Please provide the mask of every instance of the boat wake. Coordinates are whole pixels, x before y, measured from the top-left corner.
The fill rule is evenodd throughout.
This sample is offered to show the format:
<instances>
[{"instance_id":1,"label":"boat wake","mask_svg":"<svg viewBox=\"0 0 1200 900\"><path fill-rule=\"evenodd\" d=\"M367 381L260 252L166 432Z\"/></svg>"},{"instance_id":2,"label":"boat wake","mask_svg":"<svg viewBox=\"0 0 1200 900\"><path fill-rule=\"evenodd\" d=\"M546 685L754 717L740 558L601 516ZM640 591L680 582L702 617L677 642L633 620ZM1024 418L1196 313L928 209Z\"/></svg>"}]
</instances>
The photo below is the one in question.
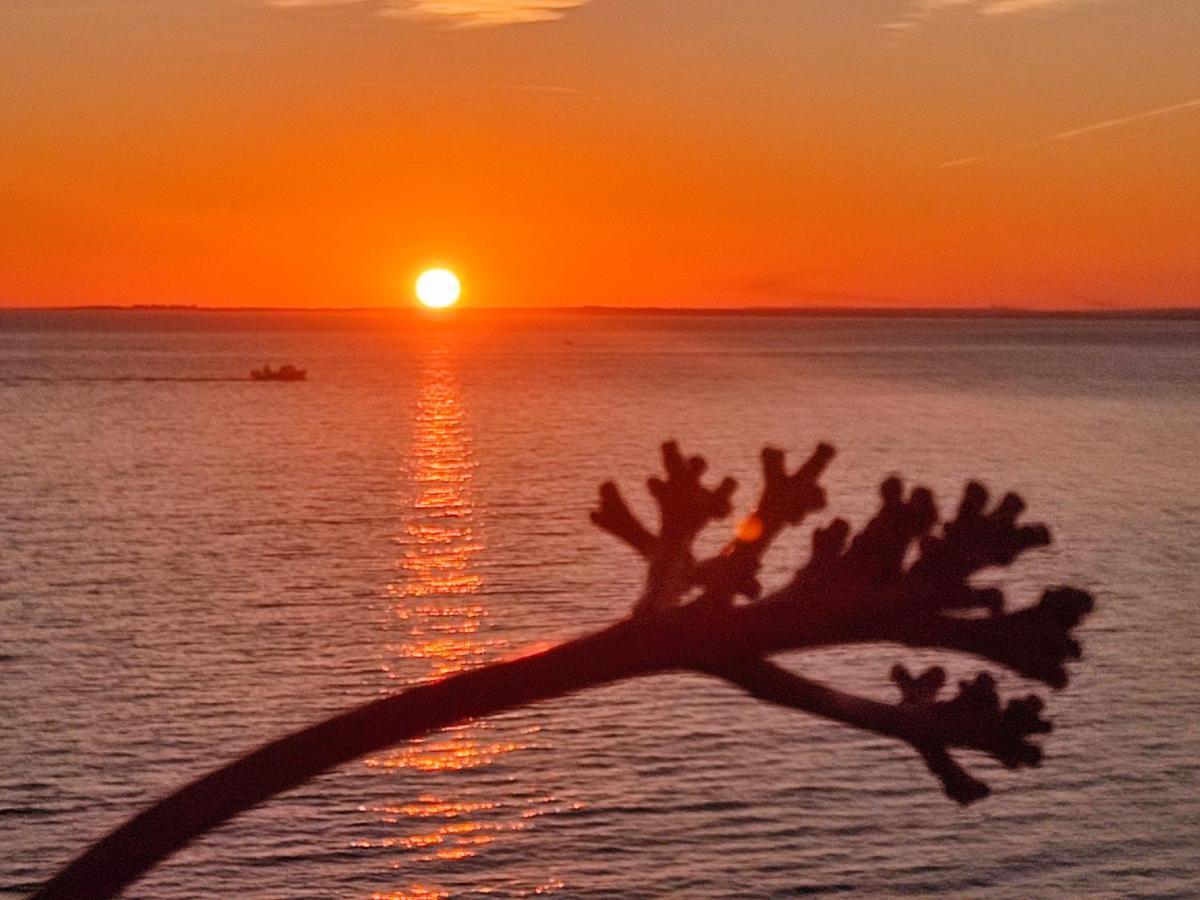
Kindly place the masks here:
<instances>
[{"instance_id":1,"label":"boat wake","mask_svg":"<svg viewBox=\"0 0 1200 900\"><path fill-rule=\"evenodd\" d=\"M0 384L6 385L27 384L92 383L203 383L251 382L259 380L248 376L238 377L166 376L0 376Z\"/></svg>"}]
</instances>

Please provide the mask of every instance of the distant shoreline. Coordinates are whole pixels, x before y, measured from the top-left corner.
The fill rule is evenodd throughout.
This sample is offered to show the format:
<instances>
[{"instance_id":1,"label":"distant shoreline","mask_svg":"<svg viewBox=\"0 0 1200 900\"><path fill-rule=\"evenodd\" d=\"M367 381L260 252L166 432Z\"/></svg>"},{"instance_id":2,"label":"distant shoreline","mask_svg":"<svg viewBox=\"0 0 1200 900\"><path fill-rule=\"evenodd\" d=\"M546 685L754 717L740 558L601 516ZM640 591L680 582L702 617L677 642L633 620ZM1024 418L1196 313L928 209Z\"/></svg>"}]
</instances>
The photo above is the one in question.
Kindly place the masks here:
<instances>
[{"instance_id":1,"label":"distant shoreline","mask_svg":"<svg viewBox=\"0 0 1200 900\"><path fill-rule=\"evenodd\" d=\"M448 313L449 317L488 315L552 315L686 317L870 318L893 319L928 318L951 319L1104 319L1200 320L1200 307L1077 310L1063 309L1042 310L1011 307L906 307L900 308L856 307L642 307L585 305L550 307L464 307ZM194 305L158 305L154 304L114 305L97 304L69 306L0 306L0 316L9 314L132 313L162 314L167 313L261 314L295 315L302 314L418 316L443 319L448 314L433 314L418 308L405 306L387 307L214 307Z\"/></svg>"}]
</instances>

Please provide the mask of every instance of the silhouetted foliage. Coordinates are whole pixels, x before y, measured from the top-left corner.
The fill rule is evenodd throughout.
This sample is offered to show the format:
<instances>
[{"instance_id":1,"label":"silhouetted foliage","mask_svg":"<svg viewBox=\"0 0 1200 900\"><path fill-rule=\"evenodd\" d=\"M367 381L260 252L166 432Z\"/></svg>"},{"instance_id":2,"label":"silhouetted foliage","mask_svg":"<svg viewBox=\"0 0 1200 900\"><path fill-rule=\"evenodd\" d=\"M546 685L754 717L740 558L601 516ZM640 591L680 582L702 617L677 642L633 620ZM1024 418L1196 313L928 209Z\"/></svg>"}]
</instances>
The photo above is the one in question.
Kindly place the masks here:
<instances>
[{"instance_id":1,"label":"silhouetted foliage","mask_svg":"<svg viewBox=\"0 0 1200 900\"><path fill-rule=\"evenodd\" d=\"M835 453L823 444L794 472L787 473L783 451L767 448L762 455L764 485L756 508L737 528L734 539L712 557L697 560L693 544L707 525L732 513L733 479L709 488L701 481L707 465L669 443L662 447L665 476L647 482L659 512L658 530L652 531L634 515L613 483L603 484L593 522L628 545L646 561L646 584L628 617L600 631L524 657L491 663L376 701L274 742L202 778L135 817L80 856L42 889L38 897L112 897L171 853L234 815L337 765L446 725L621 679L671 670L699 671L727 680L755 697L907 742L917 751L948 796L963 805L986 797L990 789L950 756L956 747L984 751L1008 768L1039 765L1043 754L1030 737L1051 731L1036 694L1002 703L994 676L982 672L947 699L939 699L947 675L937 666L915 676L899 664L890 673L901 694L896 704L856 696L794 673L769 660L777 652L880 641L967 653L1058 689L1067 684L1066 662L1081 657L1072 630L1093 607L1089 594L1069 587L1049 588L1034 605L1010 611L1001 590L974 586L970 578L985 568L1010 566L1025 550L1050 544L1045 526L1017 524L1025 503L1011 493L989 508L989 494L979 483L968 483L954 519L941 524L932 492L921 487L907 491L896 477L882 482L879 512L856 535L841 518L814 532L810 558L783 587L765 594L758 577L765 551L780 534L827 505L819 479Z\"/></svg>"}]
</instances>

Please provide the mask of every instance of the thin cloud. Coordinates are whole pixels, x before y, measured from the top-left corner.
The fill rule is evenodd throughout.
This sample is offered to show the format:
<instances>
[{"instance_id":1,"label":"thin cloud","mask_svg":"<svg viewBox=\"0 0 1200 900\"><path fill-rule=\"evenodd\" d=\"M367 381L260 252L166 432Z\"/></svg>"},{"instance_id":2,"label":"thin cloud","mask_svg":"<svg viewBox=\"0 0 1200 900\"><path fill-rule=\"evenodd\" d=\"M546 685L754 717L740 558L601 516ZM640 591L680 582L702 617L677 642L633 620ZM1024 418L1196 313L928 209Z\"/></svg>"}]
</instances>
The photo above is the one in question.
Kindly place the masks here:
<instances>
[{"instance_id":1,"label":"thin cloud","mask_svg":"<svg viewBox=\"0 0 1200 900\"><path fill-rule=\"evenodd\" d=\"M1071 5L1076 5L1087 2L1097 2L1097 0L991 0L981 5L980 11L983 15L996 16L1031 12L1052 7Z\"/></svg>"},{"instance_id":2,"label":"thin cloud","mask_svg":"<svg viewBox=\"0 0 1200 900\"><path fill-rule=\"evenodd\" d=\"M912 0L910 11L898 20L885 23L882 28L897 32L902 32L916 28L942 13L955 9L970 10L982 16L996 17L1038 12L1058 7L1077 6L1102 2L1111 2L1111 0Z\"/></svg>"},{"instance_id":3,"label":"thin cloud","mask_svg":"<svg viewBox=\"0 0 1200 900\"><path fill-rule=\"evenodd\" d=\"M967 166L1012 153L1032 149L1078 138L1084 136L1123 127L1127 125L1195 109L1200 109L1200 97L1181 102L1121 117L1107 119L1086 125L1058 132L1043 138L1011 146L994 152L947 161L938 166L943 169Z\"/></svg>"},{"instance_id":4,"label":"thin cloud","mask_svg":"<svg viewBox=\"0 0 1200 900\"><path fill-rule=\"evenodd\" d=\"M486 27L552 21L562 18L568 11L586 4L590 0L267 0L269 5L281 8L358 5L372 8L380 15L390 17L415 18L444 23L454 27Z\"/></svg>"},{"instance_id":5,"label":"thin cloud","mask_svg":"<svg viewBox=\"0 0 1200 900\"><path fill-rule=\"evenodd\" d=\"M561 18L569 10L583 5L589 0L412 0L401 5L390 2L388 14L446 21L456 25L469 27L507 25L551 21Z\"/></svg>"}]
</instances>

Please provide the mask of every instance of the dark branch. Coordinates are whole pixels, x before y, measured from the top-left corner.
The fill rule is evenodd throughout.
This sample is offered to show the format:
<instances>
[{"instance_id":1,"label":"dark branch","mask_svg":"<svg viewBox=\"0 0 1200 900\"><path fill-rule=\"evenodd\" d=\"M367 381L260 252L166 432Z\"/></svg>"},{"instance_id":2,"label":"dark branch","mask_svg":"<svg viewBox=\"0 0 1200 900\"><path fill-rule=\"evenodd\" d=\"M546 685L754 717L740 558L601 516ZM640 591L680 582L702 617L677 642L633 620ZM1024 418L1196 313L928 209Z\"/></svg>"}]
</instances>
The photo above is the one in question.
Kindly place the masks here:
<instances>
[{"instance_id":1,"label":"dark branch","mask_svg":"<svg viewBox=\"0 0 1200 900\"><path fill-rule=\"evenodd\" d=\"M898 664L891 673L903 696L899 704L888 704L853 695L802 677L762 658L714 668L711 673L727 679L756 697L907 742L921 755L931 772L941 781L946 794L964 805L988 796L988 787L968 774L949 754L949 747L968 748L985 752L1009 768L1040 765L1041 749L1027 740L1031 735L1050 732L1051 724L1039 717L1043 702L1035 696L1011 701L1002 710L992 677L984 673L971 682L963 682L954 698L940 701L935 698L945 681L944 669L932 668L916 679Z\"/></svg>"},{"instance_id":2,"label":"dark branch","mask_svg":"<svg viewBox=\"0 0 1200 900\"><path fill-rule=\"evenodd\" d=\"M242 812L342 764L443 727L611 681L650 673L652 662L644 652L650 646L635 624L627 620L604 630L542 652L469 670L355 708L272 742L196 780L138 814L75 859L34 895L35 900L102 900L112 898L168 856Z\"/></svg>"},{"instance_id":3,"label":"dark branch","mask_svg":"<svg viewBox=\"0 0 1200 900\"><path fill-rule=\"evenodd\" d=\"M799 525L809 514L826 507L826 494L817 482L836 452L830 445L820 444L804 464L793 474L787 474L784 465L785 454L781 450L767 447L762 452L764 487L757 507L739 526L733 540L714 558L701 564L699 581L705 588L705 601L730 603L738 594L756 600L762 591L756 576L766 552L785 527Z\"/></svg>"},{"instance_id":4,"label":"dark branch","mask_svg":"<svg viewBox=\"0 0 1200 900\"><path fill-rule=\"evenodd\" d=\"M614 482L607 482L600 486L600 508L591 514L592 522L628 544L643 557L648 558L653 556L657 547L657 538L642 525L626 504Z\"/></svg>"},{"instance_id":5,"label":"dark branch","mask_svg":"<svg viewBox=\"0 0 1200 900\"><path fill-rule=\"evenodd\" d=\"M796 472L788 475L781 450L763 451L764 487L758 504L719 555L697 562L692 546L704 526L731 513L732 478L710 489L700 482L707 465L668 442L662 450L666 478L647 483L660 511L657 534L638 521L612 483L602 486L593 522L635 549L647 561L647 583L628 620L533 656L496 663L376 701L279 740L195 782L140 814L80 856L42 889L38 897L104 898L113 896L165 857L238 813L351 759L446 725L613 681L674 669L691 669L721 676L760 698L907 742L918 751L949 796L964 804L984 797L989 789L954 762L951 748L979 749L1010 767L1038 765L1042 753L1028 738L1050 730L1034 695L1002 705L992 676L982 673L947 700L937 700L945 673L934 668L915 678L900 666L892 671L903 698L895 705L862 698L795 675L766 660L772 653L837 645L886 642L972 654L1057 688L1067 684L1066 663L1081 656L1072 629L1093 609L1090 595L1066 586L1045 591L1037 605L1008 611L999 589L975 587L969 579L987 567L1011 565L1024 551L1050 543L1046 527L1016 523L1025 503L1012 493L987 512L988 493L975 482L967 485L955 519L941 526L932 492L919 487L906 494L899 478L882 483L880 510L857 535L839 518L814 533L810 557L787 586L761 599L757 577L764 554L780 533L826 505L818 480L834 454L822 444Z\"/></svg>"}]
</instances>

